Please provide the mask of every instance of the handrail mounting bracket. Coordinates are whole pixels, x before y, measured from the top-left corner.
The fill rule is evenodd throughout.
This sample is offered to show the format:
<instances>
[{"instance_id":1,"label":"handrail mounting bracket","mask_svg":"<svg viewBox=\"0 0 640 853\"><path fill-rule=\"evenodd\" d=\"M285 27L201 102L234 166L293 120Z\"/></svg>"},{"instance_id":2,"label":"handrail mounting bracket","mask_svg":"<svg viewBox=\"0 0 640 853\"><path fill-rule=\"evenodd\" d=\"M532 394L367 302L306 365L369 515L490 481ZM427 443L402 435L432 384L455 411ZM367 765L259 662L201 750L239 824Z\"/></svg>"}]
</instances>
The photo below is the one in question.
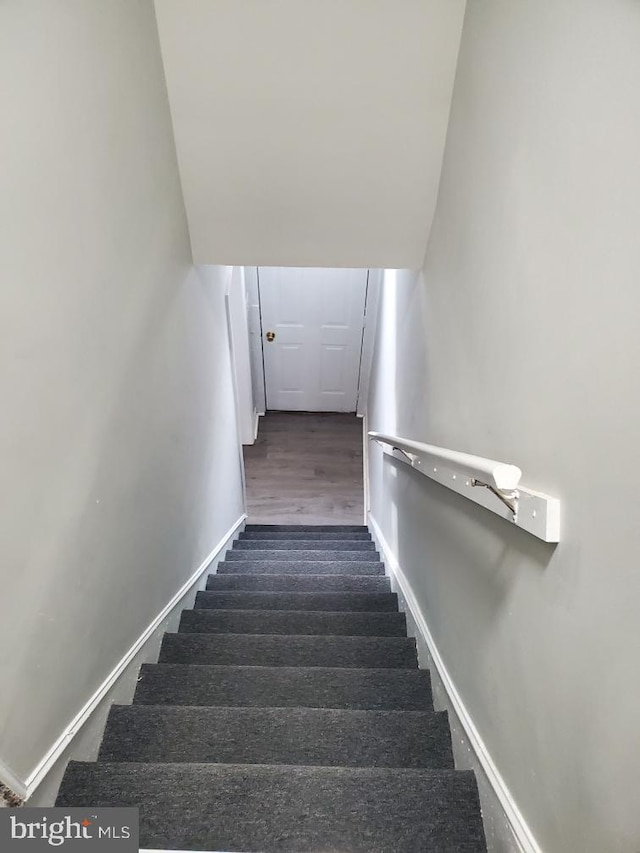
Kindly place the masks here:
<instances>
[{"instance_id":1,"label":"handrail mounting bracket","mask_svg":"<svg viewBox=\"0 0 640 853\"><path fill-rule=\"evenodd\" d=\"M503 504L509 508L513 515L512 521L516 524L518 517L518 504L520 495L517 489L509 491L502 491L487 483L481 481L475 478L471 478L470 483L471 487L482 487L486 488L496 496Z\"/></svg>"}]
</instances>

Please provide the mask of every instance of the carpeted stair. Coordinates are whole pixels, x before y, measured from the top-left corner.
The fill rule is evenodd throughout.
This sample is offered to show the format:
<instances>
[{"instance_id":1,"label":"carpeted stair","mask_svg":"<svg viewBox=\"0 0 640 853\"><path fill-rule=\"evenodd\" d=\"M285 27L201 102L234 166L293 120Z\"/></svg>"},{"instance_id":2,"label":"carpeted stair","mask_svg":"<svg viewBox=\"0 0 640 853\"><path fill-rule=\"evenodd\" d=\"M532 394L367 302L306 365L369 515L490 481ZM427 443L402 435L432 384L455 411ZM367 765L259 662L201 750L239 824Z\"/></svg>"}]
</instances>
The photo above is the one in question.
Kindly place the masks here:
<instances>
[{"instance_id":1,"label":"carpeted stair","mask_svg":"<svg viewBox=\"0 0 640 853\"><path fill-rule=\"evenodd\" d=\"M475 779L471 772L454 770L447 716L433 711L429 674L418 669L415 642L406 636L406 625L367 528L348 526L309 527L249 525L198 596L193 610L183 612L178 633L164 635L158 665L143 665L133 705L112 707L97 763L70 762L58 794L58 806L139 806L141 822L141 846L149 849L292 853L479 853L486 850Z\"/></svg>"}]
</instances>

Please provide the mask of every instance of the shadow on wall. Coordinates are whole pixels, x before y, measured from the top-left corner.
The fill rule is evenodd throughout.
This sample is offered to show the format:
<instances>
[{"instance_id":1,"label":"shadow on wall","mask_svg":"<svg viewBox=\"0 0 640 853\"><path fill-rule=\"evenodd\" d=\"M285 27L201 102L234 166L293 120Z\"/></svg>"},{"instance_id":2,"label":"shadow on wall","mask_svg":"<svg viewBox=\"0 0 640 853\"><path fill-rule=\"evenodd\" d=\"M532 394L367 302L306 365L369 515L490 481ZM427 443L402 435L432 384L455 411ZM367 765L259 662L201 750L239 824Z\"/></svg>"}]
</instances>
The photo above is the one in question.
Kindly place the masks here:
<instances>
[{"instance_id":1,"label":"shadow on wall","mask_svg":"<svg viewBox=\"0 0 640 853\"><path fill-rule=\"evenodd\" d=\"M558 545L543 542L491 512L428 478L388 455L383 456L383 487L387 494L395 494L394 509L394 540L397 544L398 561L402 567L421 565L428 572L435 568L440 558L450 574L454 567L463 573L473 592L498 611L507 602L513 585L518 583L518 572L544 571L548 569ZM425 551L416 553L416 531L426 529L432 534L421 538ZM402 506L402 512L398 512L398 504ZM440 554L443 545L447 550Z\"/></svg>"}]
</instances>

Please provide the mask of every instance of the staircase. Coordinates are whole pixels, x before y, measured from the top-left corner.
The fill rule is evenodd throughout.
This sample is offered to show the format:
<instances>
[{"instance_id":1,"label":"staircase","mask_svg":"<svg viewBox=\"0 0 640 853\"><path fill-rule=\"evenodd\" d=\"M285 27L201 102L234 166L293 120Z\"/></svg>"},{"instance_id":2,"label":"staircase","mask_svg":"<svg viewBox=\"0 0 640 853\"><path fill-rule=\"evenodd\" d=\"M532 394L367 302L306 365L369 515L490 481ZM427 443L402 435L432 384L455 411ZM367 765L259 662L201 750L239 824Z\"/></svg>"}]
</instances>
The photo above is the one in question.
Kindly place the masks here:
<instances>
[{"instance_id":1,"label":"staircase","mask_svg":"<svg viewBox=\"0 0 640 853\"><path fill-rule=\"evenodd\" d=\"M194 610L183 612L178 633L164 635L158 665L143 665L133 705L112 707L97 763L70 762L57 799L57 806L140 806L141 847L178 850L393 853L481 853L485 845L475 778L471 772L454 770L447 714L433 712L429 673L418 669L415 642L407 637L405 622L366 527L249 525L197 597Z\"/></svg>"}]
</instances>

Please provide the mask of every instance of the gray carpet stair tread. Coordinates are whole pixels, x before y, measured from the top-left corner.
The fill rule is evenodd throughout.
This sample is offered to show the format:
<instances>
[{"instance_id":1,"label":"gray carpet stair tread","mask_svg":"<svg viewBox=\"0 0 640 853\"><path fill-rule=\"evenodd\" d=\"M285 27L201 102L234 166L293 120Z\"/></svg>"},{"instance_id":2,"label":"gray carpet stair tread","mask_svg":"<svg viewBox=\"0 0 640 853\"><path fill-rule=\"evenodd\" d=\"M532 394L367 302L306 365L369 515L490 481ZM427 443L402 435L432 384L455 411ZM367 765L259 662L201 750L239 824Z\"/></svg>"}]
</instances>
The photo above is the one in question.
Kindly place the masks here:
<instances>
[{"instance_id":1,"label":"gray carpet stair tread","mask_svg":"<svg viewBox=\"0 0 640 853\"><path fill-rule=\"evenodd\" d=\"M301 539L319 541L327 540L354 541L371 541L371 534L367 532L316 532L309 530L304 530L294 533L289 532L251 531L244 531L239 534L239 540L267 540L286 541L292 539Z\"/></svg>"},{"instance_id":2,"label":"gray carpet stair tread","mask_svg":"<svg viewBox=\"0 0 640 853\"><path fill-rule=\"evenodd\" d=\"M163 639L159 659L160 663L212 664L221 665L298 666L401 668L417 668L417 658L415 640L404 637L260 635L173 633L166 633Z\"/></svg>"},{"instance_id":3,"label":"gray carpet stair tread","mask_svg":"<svg viewBox=\"0 0 640 853\"><path fill-rule=\"evenodd\" d=\"M383 576L357 575L333 575L275 574L254 575L246 574L215 574L208 577L206 590L217 591L269 591L300 592L358 592L367 593L391 591L389 579Z\"/></svg>"},{"instance_id":4,"label":"gray carpet stair tread","mask_svg":"<svg viewBox=\"0 0 640 853\"><path fill-rule=\"evenodd\" d=\"M200 633L272 635L278 634L292 636L301 635L362 636L385 637L406 637L406 621L404 612L343 612L276 610L220 610L202 609L182 611L179 632Z\"/></svg>"},{"instance_id":5,"label":"gray carpet stair tread","mask_svg":"<svg viewBox=\"0 0 640 853\"><path fill-rule=\"evenodd\" d=\"M376 544L368 540L323 540L291 539L281 540L261 539L251 540L237 540L233 545L233 551L259 551L266 550L307 551L311 550L318 551L335 551L376 552Z\"/></svg>"},{"instance_id":6,"label":"gray carpet stair tread","mask_svg":"<svg viewBox=\"0 0 640 853\"><path fill-rule=\"evenodd\" d=\"M217 573L232 573L273 574L293 573L347 575L384 575L384 566L379 560L361 560L355 553L352 559L328 559L323 555L323 559L316 559L312 556L305 556L303 552L251 552L250 558L243 555L238 556L239 551L229 553L224 561L218 564ZM318 554L318 552L306 552L306 554ZM233 553L235 553L234 559L229 559Z\"/></svg>"},{"instance_id":7,"label":"gray carpet stair tread","mask_svg":"<svg viewBox=\"0 0 640 853\"><path fill-rule=\"evenodd\" d=\"M141 808L141 848L280 853L486 853L476 781L472 772L454 770L450 731L446 714L434 712L429 671L419 670L415 640L406 636L406 622L367 527L359 525L248 525L196 597L194 609L183 611L178 632L163 635L158 664L142 664L132 706L112 706L97 763L69 762L56 804L68 807L137 806Z\"/></svg>"},{"instance_id":8,"label":"gray carpet stair tread","mask_svg":"<svg viewBox=\"0 0 640 853\"><path fill-rule=\"evenodd\" d=\"M352 532L369 534L369 529L363 525L294 525L286 524L282 525L274 524L247 524L245 528L245 532L279 532L290 533L311 532L319 533L346 532L350 533Z\"/></svg>"},{"instance_id":9,"label":"gray carpet stair tread","mask_svg":"<svg viewBox=\"0 0 640 853\"><path fill-rule=\"evenodd\" d=\"M389 612L398 611L398 602L397 595L393 593L323 592L230 591L229 591L202 591L197 593L195 604L196 609L231 609L244 610L253 609L264 610L329 611L333 612L344 611L364 611L368 612L379 611Z\"/></svg>"},{"instance_id":10,"label":"gray carpet stair tread","mask_svg":"<svg viewBox=\"0 0 640 853\"><path fill-rule=\"evenodd\" d=\"M228 850L274 853L339 850L343 853L416 853L430 850L439 853L484 853L485 847L476 783L473 774L467 771L203 764L85 763L70 762L56 802L60 807L140 807L140 847L181 850Z\"/></svg>"},{"instance_id":11,"label":"gray carpet stair tread","mask_svg":"<svg viewBox=\"0 0 640 853\"><path fill-rule=\"evenodd\" d=\"M376 550L351 550L347 548L335 549L313 548L288 549L282 548L267 548L263 547L259 549L231 549L225 556L225 561L262 560L333 561L341 562L352 561L372 562L377 560L378 556Z\"/></svg>"},{"instance_id":12,"label":"gray carpet stair tread","mask_svg":"<svg viewBox=\"0 0 640 853\"><path fill-rule=\"evenodd\" d=\"M430 711L377 711L294 708L214 708L136 705L112 707L107 724L98 760L161 763L178 762L242 764L284 764L289 765L452 769L453 761L447 714Z\"/></svg>"},{"instance_id":13,"label":"gray carpet stair tread","mask_svg":"<svg viewBox=\"0 0 640 853\"><path fill-rule=\"evenodd\" d=\"M374 710L432 710L432 697L429 671L404 668L393 669L320 667L216 666L176 664L142 664L133 704L250 707L295 707Z\"/></svg>"}]
</instances>

